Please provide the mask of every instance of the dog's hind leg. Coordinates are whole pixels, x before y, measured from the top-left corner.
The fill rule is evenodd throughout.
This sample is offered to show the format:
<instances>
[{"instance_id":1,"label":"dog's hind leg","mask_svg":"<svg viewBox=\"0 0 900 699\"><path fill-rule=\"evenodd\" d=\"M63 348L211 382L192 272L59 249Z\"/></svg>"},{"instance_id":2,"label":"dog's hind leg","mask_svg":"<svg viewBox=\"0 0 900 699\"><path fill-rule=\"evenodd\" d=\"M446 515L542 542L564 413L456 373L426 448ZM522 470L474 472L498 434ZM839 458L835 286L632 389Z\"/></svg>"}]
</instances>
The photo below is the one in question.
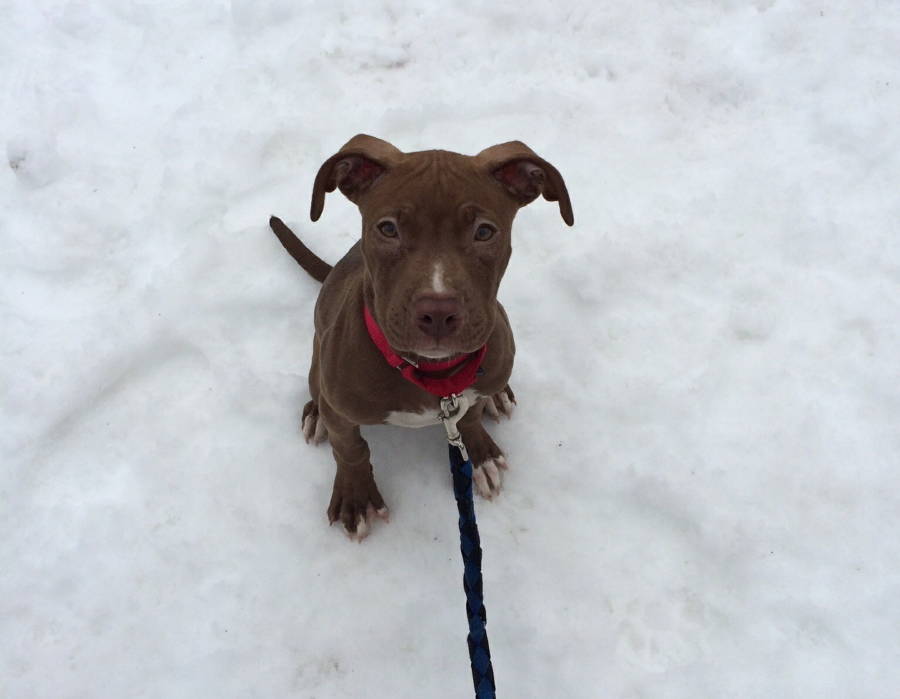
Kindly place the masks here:
<instances>
[{"instance_id":1,"label":"dog's hind leg","mask_svg":"<svg viewBox=\"0 0 900 699\"><path fill-rule=\"evenodd\" d=\"M318 402L320 393L319 386L318 339L314 337L313 348L313 353L309 375L309 386L312 399L305 404L301 418L301 430L306 442L317 445L328 440L328 433L324 422L321 418L319 411Z\"/></svg>"},{"instance_id":2,"label":"dog's hind leg","mask_svg":"<svg viewBox=\"0 0 900 699\"><path fill-rule=\"evenodd\" d=\"M301 421L301 428L304 438L307 443L311 442L316 445L328 440L328 433L324 423L319 413L318 405L316 401L310 400L304 405Z\"/></svg>"}]
</instances>

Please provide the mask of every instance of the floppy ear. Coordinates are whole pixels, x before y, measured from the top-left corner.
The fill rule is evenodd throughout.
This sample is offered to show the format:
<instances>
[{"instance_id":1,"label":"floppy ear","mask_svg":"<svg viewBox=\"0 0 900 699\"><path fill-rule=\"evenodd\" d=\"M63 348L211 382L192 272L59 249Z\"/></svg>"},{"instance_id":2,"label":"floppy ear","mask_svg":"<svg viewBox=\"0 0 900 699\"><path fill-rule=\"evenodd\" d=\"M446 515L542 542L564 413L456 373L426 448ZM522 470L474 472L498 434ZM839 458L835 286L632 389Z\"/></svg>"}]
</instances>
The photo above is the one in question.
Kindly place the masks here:
<instances>
[{"instance_id":1,"label":"floppy ear","mask_svg":"<svg viewBox=\"0 0 900 699\"><path fill-rule=\"evenodd\" d=\"M541 194L547 201L558 201L561 217L571 227L574 223L573 211L565 183L562 177L553 165L539 157L524 142L512 141L490 147L480 152L476 157L498 182L523 206L531 202Z\"/></svg>"},{"instance_id":2,"label":"floppy ear","mask_svg":"<svg viewBox=\"0 0 900 699\"><path fill-rule=\"evenodd\" d=\"M325 194L339 188L344 195L354 203L358 203L358 198L371 187L374 182L402 157L403 153L386 141L363 134L355 136L321 166L314 181L310 214L312 221L318 220L324 208Z\"/></svg>"}]
</instances>

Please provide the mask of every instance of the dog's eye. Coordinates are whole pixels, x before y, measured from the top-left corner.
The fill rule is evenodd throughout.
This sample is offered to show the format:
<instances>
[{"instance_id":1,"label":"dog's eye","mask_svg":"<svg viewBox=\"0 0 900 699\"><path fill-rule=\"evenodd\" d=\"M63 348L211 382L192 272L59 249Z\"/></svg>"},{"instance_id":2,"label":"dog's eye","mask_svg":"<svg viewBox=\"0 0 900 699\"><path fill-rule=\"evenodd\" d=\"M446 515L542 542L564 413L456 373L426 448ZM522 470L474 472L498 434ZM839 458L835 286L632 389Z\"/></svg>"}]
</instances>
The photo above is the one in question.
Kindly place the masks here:
<instances>
[{"instance_id":1,"label":"dog's eye","mask_svg":"<svg viewBox=\"0 0 900 699\"><path fill-rule=\"evenodd\" d=\"M483 242L491 239L496 232L496 228L495 228L489 224L483 223L477 227L474 236L475 240Z\"/></svg>"},{"instance_id":2,"label":"dog's eye","mask_svg":"<svg viewBox=\"0 0 900 699\"><path fill-rule=\"evenodd\" d=\"M389 220L385 220L377 224L377 227L381 234L389 238L395 238L398 236L399 232L395 223Z\"/></svg>"}]
</instances>

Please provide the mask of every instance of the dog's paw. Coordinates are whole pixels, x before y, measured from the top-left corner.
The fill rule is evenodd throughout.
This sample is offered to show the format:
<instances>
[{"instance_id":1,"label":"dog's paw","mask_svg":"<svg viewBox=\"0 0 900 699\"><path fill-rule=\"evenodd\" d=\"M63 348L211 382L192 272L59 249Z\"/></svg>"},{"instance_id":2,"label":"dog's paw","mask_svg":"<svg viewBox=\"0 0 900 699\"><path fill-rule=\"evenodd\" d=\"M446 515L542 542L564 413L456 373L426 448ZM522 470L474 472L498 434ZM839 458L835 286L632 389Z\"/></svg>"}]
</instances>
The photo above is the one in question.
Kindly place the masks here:
<instances>
[{"instance_id":1,"label":"dog's paw","mask_svg":"<svg viewBox=\"0 0 900 699\"><path fill-rule=\"evenodd\" d=\"M376 518L389 523L389 510L384 505L377 510L373 504L367 504L364 513L361 507L346 506L342 507L340 517L344 532L351 541L360 542L368 536ZM335 520L331 520L329 524L333 524Z\"/></svg>"},{"instance_id":2,"label":"dog's paw","mask_svg":"<svg viewBox=\"0 0 900 699\"><path fill-rule=\"evenodd\" d=\"M340 520L346 535L352 540L360 542L368 535L376 518L389 522L389 511L375 484L374 479L369 471L368 477L360 476L350 479L342 479L336 478L332 496L327 512L330 525Z\"/></svg>"},{"instance_id":3,"label":"dog's paw","mask_svg":"<svg viewBox=\"0 0 900 699\"><path fill-rule=\"evenodd\" d=\"M500 455L486 460L473 466L473 485L476 491L483 497L490 500L499 495L502 482L501 471L508 469L508 465L504 456Z\"/></svg>"},{"instance_id":4,"label":"dog's paw","mask_svg":"<svg viewBox=\"0 0 900 699\"><path fill-rule=\"evenodd\" d=\"M508 384L503 390L485 399L485 409L484 414L488 415L498 422L502 414L511 419L516 404L515 395Z\"/></svg>"},{"instance_id":5,"label":"dog's paw","mask_svg":"<svg viewBox=\"0 0 900 699\"><path fill-rule=\"evenodd\" d=\"M301 430L306 442L316 445L328 440L327 430L319 412L317 402L310 400L304 407L301 420Z\"/></svg>"},{"instance_id":6,"label":"dog's paw","mask_svg":"<svg viewBox=\"0 0 900 699\"><path fill-rule=\"evenodd\" d=\"M488 499L492 499L500 493L502 483L501 472L509 467L503 453L480 422L464 426L460 425L462 437L473 465L473 488L482 496Z\"/></svg>"}]
</instances>

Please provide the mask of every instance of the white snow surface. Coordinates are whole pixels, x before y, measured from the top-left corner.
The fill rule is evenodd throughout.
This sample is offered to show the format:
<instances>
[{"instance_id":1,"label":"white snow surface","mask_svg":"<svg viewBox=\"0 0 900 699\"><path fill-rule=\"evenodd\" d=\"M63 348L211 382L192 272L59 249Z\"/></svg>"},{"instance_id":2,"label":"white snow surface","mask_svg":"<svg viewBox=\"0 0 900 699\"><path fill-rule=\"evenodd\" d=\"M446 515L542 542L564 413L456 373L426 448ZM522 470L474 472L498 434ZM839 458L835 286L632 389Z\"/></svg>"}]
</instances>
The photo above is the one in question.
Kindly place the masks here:
<instances>
[{"instance_id":1,"label":"white snow surface","mask_svg":"<svg viewBox=\"0 0 900 699\"><path fill-rule=\"evenodd\" d=\"M478 502L490 636L499 697L888 699L900 693L900 7L886 0L568 3L222 1L210 3L8 0L0 5L0 283L0 437L0 696L9 698L182 697L466 697L472 694L455 511L441 429L366 428L378 482L393 515L358 546L325 521L334 470L330 448L306 446L300 433L317 285L297 268L266 227L269 214L281 215L322 257L335 262L359 235L356 207L334 193L317 225L307 219L312 180L321 162L358 131L379 135L407 151L436 147L467 153L510 139L522 139L561 170L572 196L577 226L566 228L555 205L537 201L518 215L513 257L500 292L517 334L516 416L491 430L512 464L499 499Z\"/></svg>"}]
</instances>

